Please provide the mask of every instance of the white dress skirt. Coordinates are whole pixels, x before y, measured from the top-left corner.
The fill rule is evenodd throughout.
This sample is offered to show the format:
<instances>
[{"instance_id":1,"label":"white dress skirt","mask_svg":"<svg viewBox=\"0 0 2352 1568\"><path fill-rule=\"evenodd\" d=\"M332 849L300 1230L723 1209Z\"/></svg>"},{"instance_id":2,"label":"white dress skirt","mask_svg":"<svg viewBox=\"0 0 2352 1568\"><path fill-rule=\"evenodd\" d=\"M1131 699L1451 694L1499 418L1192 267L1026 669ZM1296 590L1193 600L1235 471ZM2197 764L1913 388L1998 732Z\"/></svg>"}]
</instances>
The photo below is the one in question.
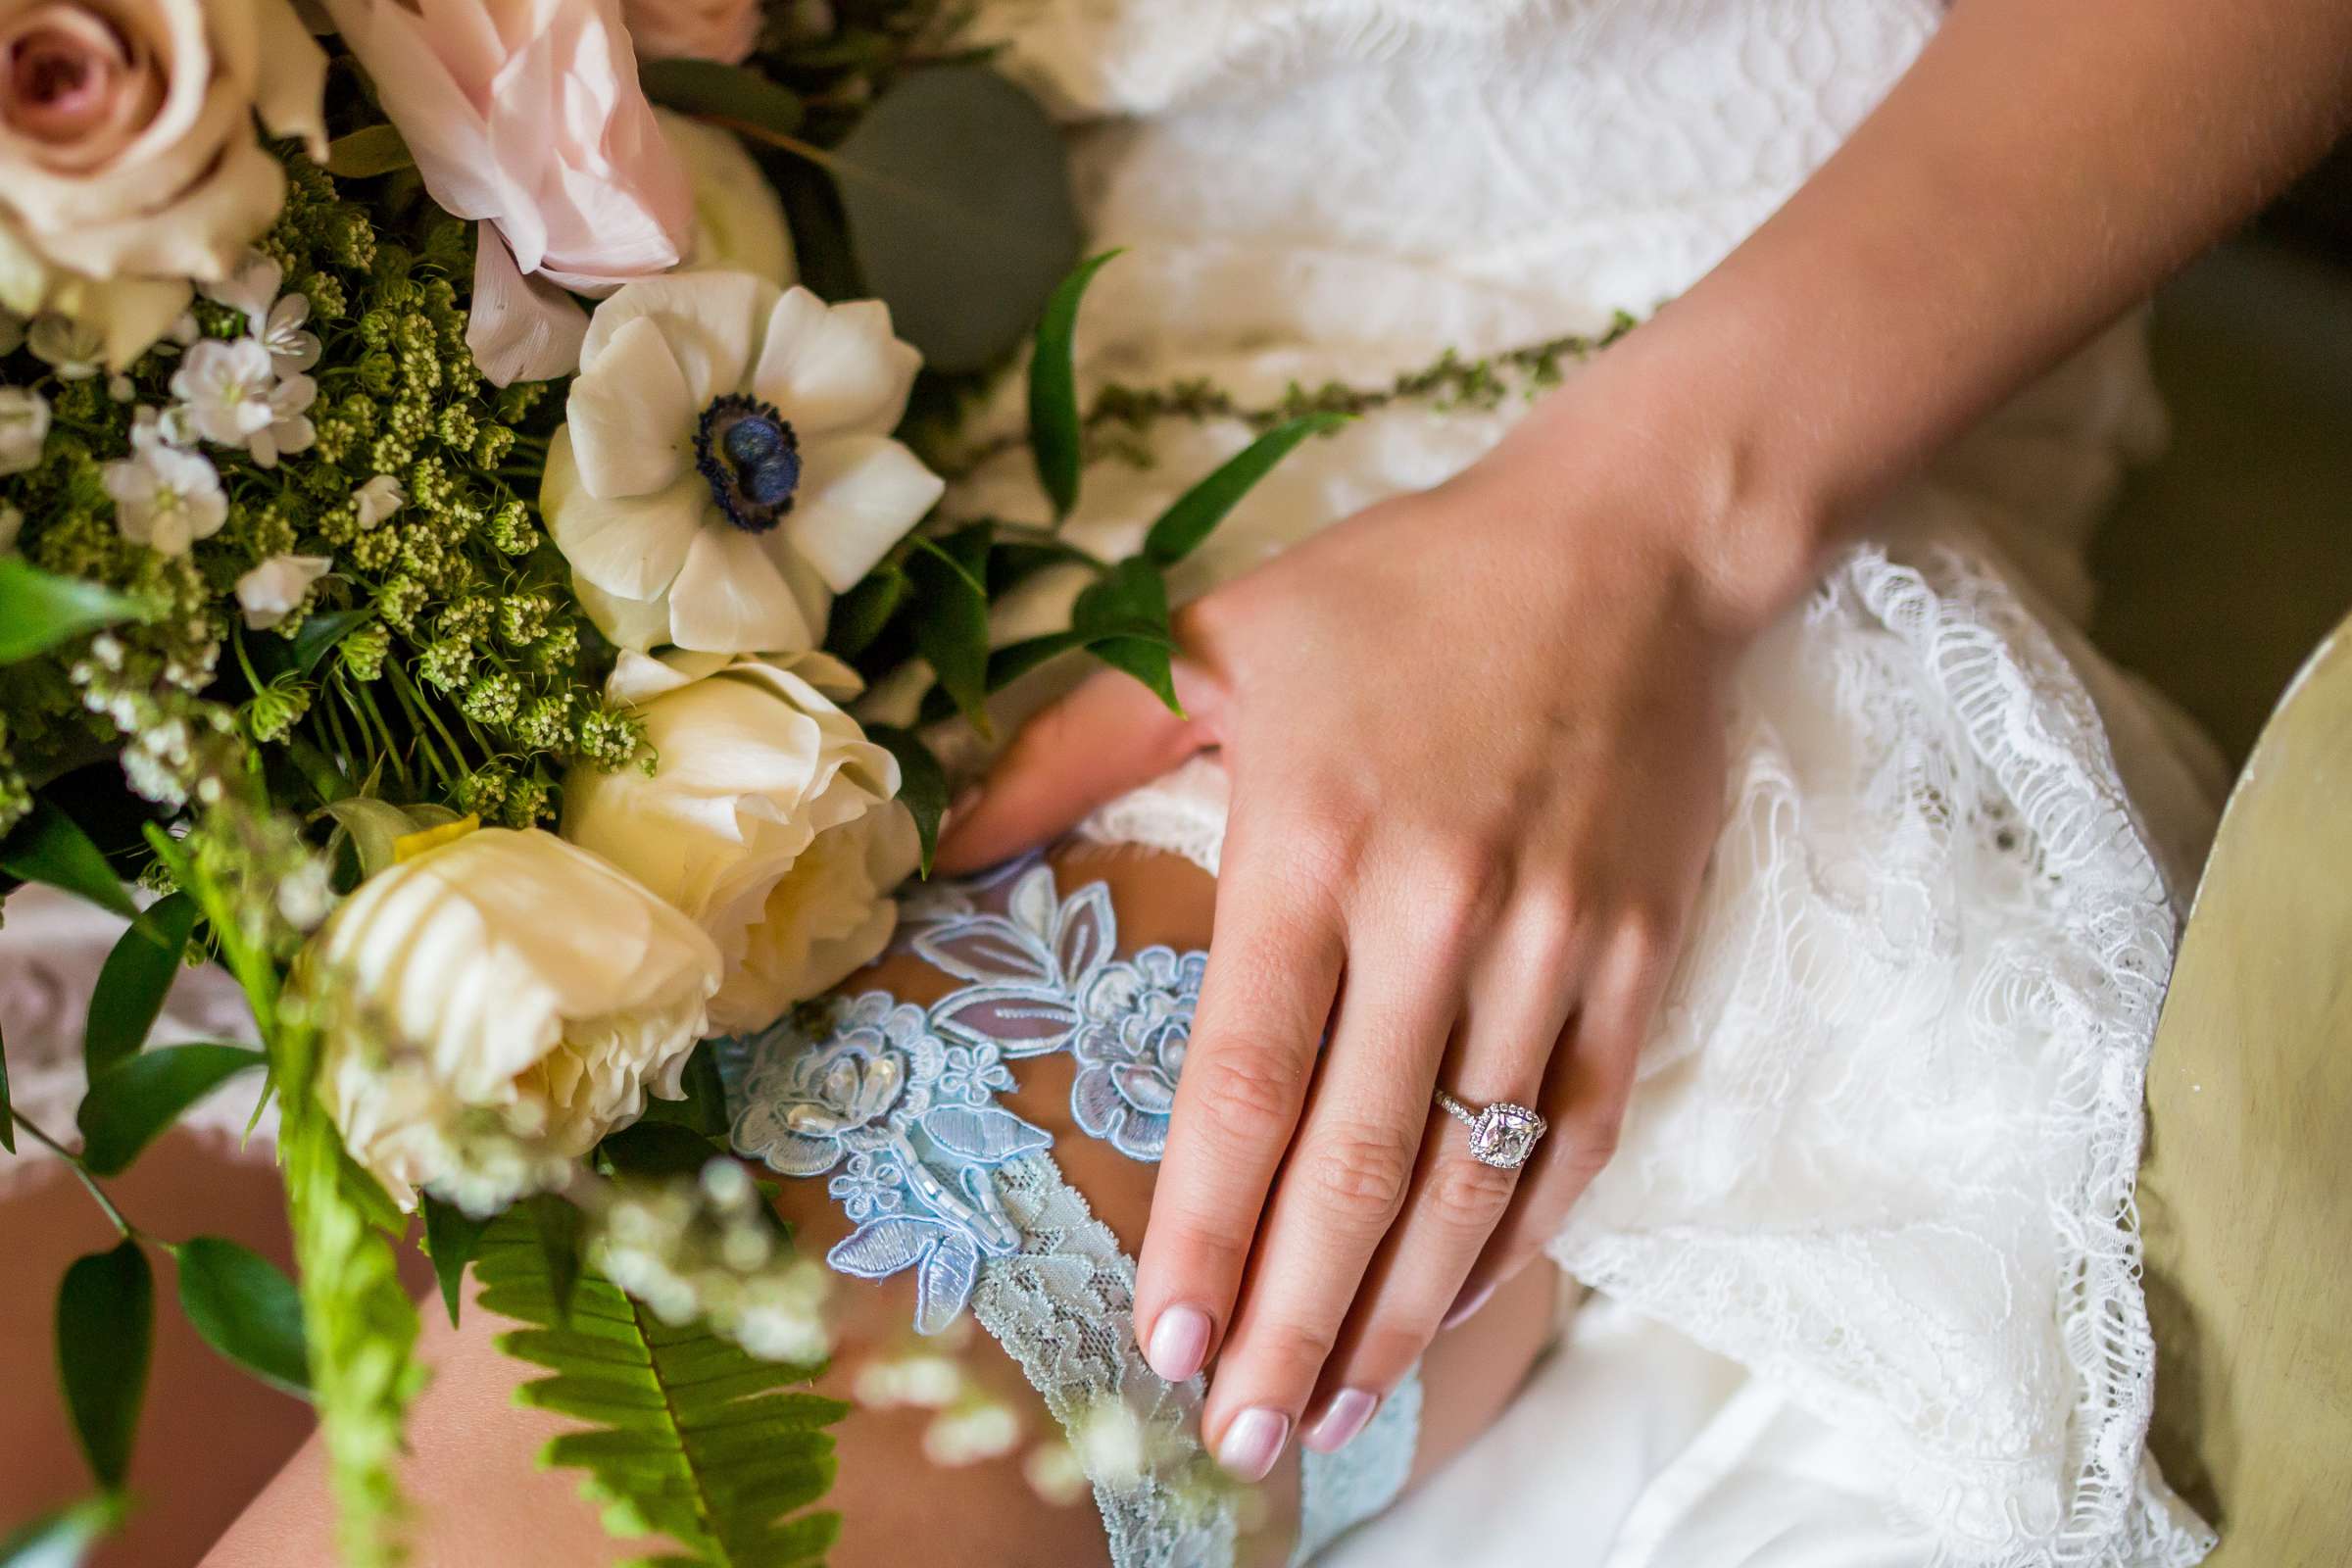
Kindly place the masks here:
<instances>
[{"instance_id":1,"label":"white dress skirt","mask_svg":"<svg viewBox=\"0 0 2352 1568\"><path fill-rule=\"evenodd\" d=\"M1593 1294L1503 1421L1434 1482L1334 1553L1346 1568L1474 1562L1520 1568L1890 1568L2189 1564L2210 1543L2144 1455L2154 1364L2131 1211L2147 1054L2175 939L2220 789L2212 759L2073 629L2089 597L2081 550L2125 464L2162 439L2137 327L2126 326L2045 378L1882 508L1872 536L1750 654L1738 677L1725 817L1690 944L1644 1059L1622 1149L1551 1250ZM1000 59L1069 121L1093 242L1131 248L1098 279L1081 322L1086 386L1206 382L1248 408L1277 403L1290 383L1381 386L1450 352L1472 360L1644 314L1690 283L1777 207L1892 84L1942 16L1936 0L983 0L981 29L1008 45ZM1515 394L1489 408L1398 405L1296 452L1184 569L1195 593L1373 501L1444 480L1490 448L1525 405ZM21 1105L71 1115L80 1010L115 926L28 888L0 931L0 1008ZM1169 419L1143 433L1155 466L1096 465L1071 534L1099 554L1123 554L1181 486L1247 442L1239 421ZM1087 830L1217 863L1225 782L1201 760L1101 812ZM956 514L1047 514L1017 453L976 469L949 499ZM241 1009L214 974L175 995L163 1037L222 1037ZM1001 612L1004 638L1056 625L1073 585L1042 578ZM1475 647L1398 650L1474 689ZM1019 387L1010 383L978 433L1018 434ZM232 1135L248 1108L220 1096L195 1118Z\"/></svg>"},{"instance_id":2,"label":"white dress skirt","mask_svg":"<svg viewBox=\"0 0 2352 1568\"><path fill-rule=\"evenodd\" d=\"M2131 1211L2147 1056L2175 940L2219 793L2219 767L2183 724L2099 659L2073 626L2090 597L2081 550L2126 465L2163 439L2137 322L2112 331L1994 416L1878 512L1869 539L1754 648L1738 675L1725 817L1689 949L1644 1059L1622 1149L1550 1250L1594 1295L1504 1422L1433 1484L1337 1554L1350 1568L1458 1561L1568 1568L2193 1563L2210 1541L2144 1455L2155 1367ZM1099 276L1080 321L1081 381L1150 389L1203 382L1244 409L1277 405L1290 384L1380 387L1451 352L1470 361L1643 314L1687 287L1768 215L1893 84L1943 15L1935 0L986 0L981 27L1007 45L1000 60L1069 121L1092 245L1129 250ZM1490 408L1396 404L1294 454L1184 569L1195 593L1373 501L1444 480L1489 449L1527 404L1515 392ZM1096 463L1070 534L1097 554L1121 555L1182 487L1249 439L1239 420L1176 417L1141 429L1152 464ZM1179 851L1213 869L1223 832L1224 777L1205 760L1100 812L1089 833ZM1017 451L981 466L949 498L958 514L1047 514ZM1004 637L1052 628L1075 585L1041 579L1000 613ZM1398 652L1476 691L1475 640ZM1009 385L980 433L1020 429L1019 386Z\"/></svg>"}]
</instances>

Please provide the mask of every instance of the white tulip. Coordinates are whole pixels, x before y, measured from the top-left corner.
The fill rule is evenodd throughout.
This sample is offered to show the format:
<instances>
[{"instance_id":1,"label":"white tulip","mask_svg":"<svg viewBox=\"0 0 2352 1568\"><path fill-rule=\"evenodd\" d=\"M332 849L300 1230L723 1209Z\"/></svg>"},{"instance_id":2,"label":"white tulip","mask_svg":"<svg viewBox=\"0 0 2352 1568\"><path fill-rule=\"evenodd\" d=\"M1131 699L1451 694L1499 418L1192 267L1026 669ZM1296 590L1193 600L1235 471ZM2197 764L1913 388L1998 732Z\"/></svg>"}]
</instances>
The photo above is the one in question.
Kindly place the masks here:
<instances>
[{"instance_id":1,"label":"white tulip","mask_svg":"<svg viewBox=\"0 0 2352 1568\"><path fill-rule=\"evenodd\" d=\"M319 931L305 964L329 1011L318 1091L354 1157L407 1207L422 1186L477 1213L563 1180L569 1162L642 1113L648 1096L680 1099L684 1061L707 1028L707 1003L719 978L719 954L694 923L610 864L547 832L479 829L387 868L365 881Z\"/></svg>"},{"instance_id":2,"label":"white tulip","mask_svg":"<svg viewBox=\"0 0 2352 1568\"><path fill-rule=\"evenodd\" d=\"M692 242L680 271L731 270L748 272L785 288L798 279L789 227L776 190L733 132L659 107L653 113L671 150L686 171L692 192L694 219Z\"/></svg>"},{"instance_id":3,"label":"white tulip","mask_svg":"<svg viewBox=\"0 0 2352 1568\"><path fill-rule=\"evenodd\" d=\"M724 980L711 1001L712 1026L729 1032L763 1028L795 1003L816 995L879 955L896 925L892 890L915 867L916 842L910 816L894 803L901 779L895 759L817 688L833 672L805 663L798 670L760 660L675 654L662 660L623 653L608 695L640 716L660 764L654 773L576 766L564 782L564 834L628 871L704 926L724 957Z\"/></svg>"}]
</instances>

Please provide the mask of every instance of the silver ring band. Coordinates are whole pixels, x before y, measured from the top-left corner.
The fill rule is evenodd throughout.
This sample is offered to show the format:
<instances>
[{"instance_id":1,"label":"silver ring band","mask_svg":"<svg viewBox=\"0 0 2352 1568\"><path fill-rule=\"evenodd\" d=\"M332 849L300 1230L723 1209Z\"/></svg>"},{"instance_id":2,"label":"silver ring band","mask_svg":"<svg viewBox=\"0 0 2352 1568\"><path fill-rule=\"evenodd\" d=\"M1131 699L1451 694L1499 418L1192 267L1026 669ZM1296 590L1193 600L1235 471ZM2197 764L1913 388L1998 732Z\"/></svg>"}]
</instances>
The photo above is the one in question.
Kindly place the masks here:
<instances>
[{"instance_id":1,"label":"silver ring band","mask_svg":"<svg viewBox=\"0 0 2352 1568\"><path fill-rule=\"evenodd\" d=\"M1434 1095L1436 1104L1466 1127L1470 1134L1470 1153L1483 1164L1501 1169L1516 1169L1525 1164L1548 1127L1544 1117L1531 1108L1509 1102L1498 1102L1477 1109L1440 1088Z\"/></svg>"}]
</instances>

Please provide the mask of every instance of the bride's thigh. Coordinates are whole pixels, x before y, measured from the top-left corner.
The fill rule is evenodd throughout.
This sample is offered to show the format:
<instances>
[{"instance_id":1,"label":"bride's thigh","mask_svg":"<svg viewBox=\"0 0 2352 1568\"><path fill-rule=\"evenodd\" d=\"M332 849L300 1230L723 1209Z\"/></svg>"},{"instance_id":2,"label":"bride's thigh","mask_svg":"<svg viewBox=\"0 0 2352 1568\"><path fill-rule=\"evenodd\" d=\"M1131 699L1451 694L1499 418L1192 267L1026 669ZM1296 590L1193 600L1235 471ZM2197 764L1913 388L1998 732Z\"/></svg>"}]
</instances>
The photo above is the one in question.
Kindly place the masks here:
<instances>
[{"instance_id":1,"label":"bride's thigh","mask_svg":"<svg viewBox=\"0 0 2352 1568\"><path fill-rule=\"evenodd\" d=\"M835 1428L840 1475L825 1504L845 1516L834 1568L908 1568L908 1542L953 1540L956 1568L1020 1568L1107 1562L1103 1533L1090 1498L1048 1497L1030 1479L1031 1461L1062 1434L1017 1367L965 1317L950 1334L926 1340L913 1334L914 1289L908 1273L876 1283L836 1276L831 1303L837 1351L814 1391L849 1402L852 1412ZM506 1568L518 1564L607 1565L643 1551L606 1539L569 1474L538 1471L532 1456L565 1422L512 1406L511 1394L527 1370L499 1356L489 1340L504 1324L473 1308L460 1332L436 1322L423 1348L437 1373L416 1411L410 1483L427 1548L419 1557L444 1568ZM1499 1412L1551 1334L1555 1273L1539 1266L1505 1289L1472 1319L1440 1338L1423 1364L1425 1398L1415 1478L1446 1459ZM999 1102L1054 1136L1054 1159L1132 1257L1140 1247L1155 1170L1078 1131L1069 1115L1070 1062L1057 1054L1017 1063L1015 1088ZM1155 854L1067 847L1054 858L1064 896L1096 880L1110 886L1122 953L1162 942L1182 950L1207 946L1214 882L1185 861ZM327 1560L320 1457L308 1449L207 1560L207 1568L265 1568ZM1001 1453L945 1463L927 1442L941 1412L924 1404L873 1401L871 1369L914 1355L949 1358L963 1395L1010 1411L1019 1434ZM1296 1524L1298 1478L1293 1455L1243 1511L1255 1525L1241 1559L1252 1567L1282 1563ZM819 1255L852 1229L820 1179L784 1180L777 1206L809 1255ZM909 954L897 954L844 983L845 993L878 990L928 1005L956 984Z\"/></svg>"}]
</instances>

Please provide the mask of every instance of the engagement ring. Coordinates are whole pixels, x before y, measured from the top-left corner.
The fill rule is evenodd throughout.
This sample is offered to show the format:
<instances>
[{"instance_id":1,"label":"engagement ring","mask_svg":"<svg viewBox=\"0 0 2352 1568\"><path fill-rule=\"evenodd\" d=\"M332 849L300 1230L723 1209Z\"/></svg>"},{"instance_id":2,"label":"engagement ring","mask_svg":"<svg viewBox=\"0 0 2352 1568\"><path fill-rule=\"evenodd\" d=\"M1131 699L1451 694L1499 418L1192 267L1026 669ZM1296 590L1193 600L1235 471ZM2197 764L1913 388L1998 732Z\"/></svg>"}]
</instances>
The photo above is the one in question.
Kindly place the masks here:
<instances>
[{"instance_id":1,"label":"engagement ring","mask_svg":"<svg viewBox=\"0 0 2352 1568\"><path fill-rule=\"evenodd\" d=\"M1504 1102L1476 1109L1442 1089L1435 1092L1435 1103L1469 1128L1471 1155L1479 1161L1494 1168L1516 1169L1525 1163L1547 1127L1544 1118L1533 1109Z\"/></svg>"}]
</instances>

